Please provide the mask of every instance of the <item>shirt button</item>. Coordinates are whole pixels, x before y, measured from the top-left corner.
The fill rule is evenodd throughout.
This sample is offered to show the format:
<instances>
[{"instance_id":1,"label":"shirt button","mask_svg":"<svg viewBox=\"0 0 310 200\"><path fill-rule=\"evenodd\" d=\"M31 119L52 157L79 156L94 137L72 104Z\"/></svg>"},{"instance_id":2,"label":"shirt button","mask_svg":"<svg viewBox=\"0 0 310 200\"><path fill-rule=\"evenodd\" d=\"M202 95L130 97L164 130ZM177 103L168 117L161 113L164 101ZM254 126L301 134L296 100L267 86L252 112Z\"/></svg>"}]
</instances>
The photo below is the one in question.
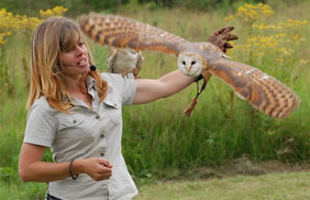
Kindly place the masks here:
<instances>
[{"instance_id":1,"label":"shirt button","mask_svg":"<svg viewBox=\"0 0 310 200\"><path fill-rule=\"evenodd\" d=\"M98 115L94 118L99 119L101 117Z\"/></svg>"},{"instance_id":2,"label":"shirt button","mask_svg":"<svg viewBox=\"0 0 310 200\"><path fill-rule=\"evenodd\" d=\"M78 122L75 120L73 120L73 123L76 124Z\"/></svg>"},{"instance_id":3,"label":"shirt button","mask_svg":"<svg viewBox=\"0 0 310 200\"><path fill-rule=\"evenodd\" d=\"M105 157L105 153L102 152L102 153L99 154L103 157L104 155Z\"/></svg>"}]
</instances>

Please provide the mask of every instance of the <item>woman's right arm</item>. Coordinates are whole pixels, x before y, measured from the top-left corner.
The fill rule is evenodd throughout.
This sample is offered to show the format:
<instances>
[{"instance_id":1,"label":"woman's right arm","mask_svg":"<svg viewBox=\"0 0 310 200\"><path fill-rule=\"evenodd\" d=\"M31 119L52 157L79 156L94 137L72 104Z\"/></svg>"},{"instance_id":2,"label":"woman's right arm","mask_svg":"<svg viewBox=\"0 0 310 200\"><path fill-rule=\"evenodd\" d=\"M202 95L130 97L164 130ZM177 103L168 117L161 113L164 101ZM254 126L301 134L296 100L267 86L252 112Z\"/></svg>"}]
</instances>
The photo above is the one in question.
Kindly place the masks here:
<instances>
[{"instance_id":1,"label":"woman's right arm","mask_svg":"<svg viewBox=\"0 0 310 200\"><path fill-rule=\"evenodd\" d=\"M70 177L69 168L69 162L57 163L42 162L42 157L46 147L27 143L23 143L20 154L19 161L19 175L22 181L43 182L50 182L59 180ZM112 166L107 160L100 158L90 158L86 159L75 160L73 163L72 170L73 174L86 173L95 180L99 181L102 180L109 179L112 174Z\"/></svg>"}]
</instances>

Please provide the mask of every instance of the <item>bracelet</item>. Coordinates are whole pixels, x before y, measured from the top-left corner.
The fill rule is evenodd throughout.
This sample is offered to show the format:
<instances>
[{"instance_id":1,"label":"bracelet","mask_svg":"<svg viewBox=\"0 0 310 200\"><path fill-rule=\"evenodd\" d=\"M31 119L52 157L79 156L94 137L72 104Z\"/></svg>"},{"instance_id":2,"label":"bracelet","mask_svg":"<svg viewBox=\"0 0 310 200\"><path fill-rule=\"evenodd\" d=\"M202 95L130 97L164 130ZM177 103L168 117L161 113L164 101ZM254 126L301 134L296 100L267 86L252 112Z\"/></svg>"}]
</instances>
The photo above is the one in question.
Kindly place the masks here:
<instances>
[{"instance_id":1,"label":"bracelet","mask_svg":"<svg viewBox=\"0 0 310 200\"><path fill-rule=\"evenodd\" d=\"M76 180L77 179L79 174L73 175L72 168L72 164L73 166L74 159L70 161L69 166L69 172L73 180Z\"/></svg>"}]
</instances>

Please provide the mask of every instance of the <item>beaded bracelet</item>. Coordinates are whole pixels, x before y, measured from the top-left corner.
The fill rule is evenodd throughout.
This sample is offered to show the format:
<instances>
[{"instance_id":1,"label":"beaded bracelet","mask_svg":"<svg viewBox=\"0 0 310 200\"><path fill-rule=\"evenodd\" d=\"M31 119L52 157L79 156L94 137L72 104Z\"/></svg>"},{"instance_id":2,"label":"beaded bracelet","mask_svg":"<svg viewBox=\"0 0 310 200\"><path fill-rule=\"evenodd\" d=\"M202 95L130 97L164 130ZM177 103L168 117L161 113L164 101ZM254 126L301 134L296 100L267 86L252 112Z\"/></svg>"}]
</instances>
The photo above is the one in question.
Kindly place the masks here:
<instances>
[{"instance_id":1,"label":"beaded bracelet","mask_svg":"<svg viewBox=\"0 0 310 200\"><path fill-rule=\"evenodd\" d=\"M77 179L79 174L73 175L72 168L72 164L73 166L74 159L70 161L69 168L69 172L73 180L76 180Z\"/></svg>"}]
</instances>

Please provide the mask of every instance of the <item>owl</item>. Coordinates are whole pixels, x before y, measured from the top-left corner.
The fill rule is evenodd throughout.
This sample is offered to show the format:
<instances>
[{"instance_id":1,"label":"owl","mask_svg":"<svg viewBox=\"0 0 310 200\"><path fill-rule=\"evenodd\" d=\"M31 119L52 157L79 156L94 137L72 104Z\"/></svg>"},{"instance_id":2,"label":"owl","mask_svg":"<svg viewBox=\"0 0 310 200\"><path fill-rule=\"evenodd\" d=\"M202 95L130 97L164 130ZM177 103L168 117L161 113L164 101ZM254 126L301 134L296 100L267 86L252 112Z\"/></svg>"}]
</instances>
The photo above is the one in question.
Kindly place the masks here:
<instances>
[{"instance_id":1,"label":"owl","mask_svg":"<svg viewBox=\"0 0 310 200\"><path fill-rule=\"evenodd\" d=\"M144 58L142 55L141 51L137 52L130 49L117 49L113 48L108 56L107 63L107 71L111 73L119 73L123 75L123 76L127 76L128 73L133 73L133 74L136 79L139 78L138 75L141 69L143 64Z\"/></svg>"},{"instance_id":2,"label":"owl","mask_svg":"<svg viewBox=\"0 0 310 200\"><path fill-rule=\"evenodd\" d=\"M80 16L78 22L83 32L89 37L98 43L119 49L131 49L135 51L154 51L173 55L177 57L177 65L180 71L188 76L197 76L202 75L207 83L213 74L231 87L241 99L248 101L254 108L272 117L282 119L286 118L298 107L300 100L296 94L281 82L259 70L251 66L230 60L217 46L207 42L190 42L185 39L160 29L141 22L119 16L94 14Z\"/></svg>"}]
</instances>

